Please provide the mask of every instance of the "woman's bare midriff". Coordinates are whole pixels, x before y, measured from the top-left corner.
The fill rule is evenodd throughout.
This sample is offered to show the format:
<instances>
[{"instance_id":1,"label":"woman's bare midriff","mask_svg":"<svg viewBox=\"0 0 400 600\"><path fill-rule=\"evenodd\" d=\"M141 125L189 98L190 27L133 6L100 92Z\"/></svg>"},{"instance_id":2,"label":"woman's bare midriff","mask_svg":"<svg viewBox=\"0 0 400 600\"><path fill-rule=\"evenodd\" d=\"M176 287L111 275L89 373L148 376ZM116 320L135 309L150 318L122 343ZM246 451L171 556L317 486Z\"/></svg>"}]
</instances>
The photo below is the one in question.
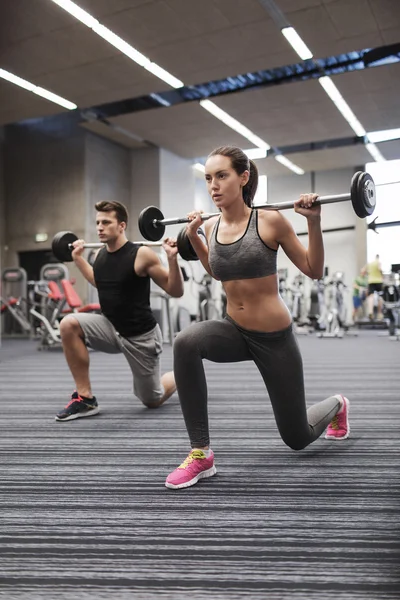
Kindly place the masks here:
<instances>
[{"instance_id":1,"label":"woman's bare midriff","mask_svg":"<svg viewBox=\"0 0 400 600\"><path fill-rule=\"evenodd\" d=\"M279 331L288 327L292 321L290 313L278 292L278 284L276 275L271 275L263 278L229 281L225 281L223 285L227 298L227 313L237 324L245 329L256 331L269 332Z\"/></svg>"}]
</instances>

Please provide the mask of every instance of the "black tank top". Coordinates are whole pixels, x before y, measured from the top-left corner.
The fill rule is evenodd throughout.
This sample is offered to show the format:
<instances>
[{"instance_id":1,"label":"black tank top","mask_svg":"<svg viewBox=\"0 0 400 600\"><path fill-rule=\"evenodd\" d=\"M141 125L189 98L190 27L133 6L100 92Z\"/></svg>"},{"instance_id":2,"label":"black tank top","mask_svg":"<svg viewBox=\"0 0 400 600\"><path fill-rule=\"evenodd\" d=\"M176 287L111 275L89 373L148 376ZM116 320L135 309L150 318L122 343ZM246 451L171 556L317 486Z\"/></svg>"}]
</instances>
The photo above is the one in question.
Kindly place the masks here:
<instances>
[{"instance_id":1,"label":"black tank top","mask_svg":"<svg viewBox=\"0 0 400 600\"><path fill-rule=\"evenodd\" d=\"M95 282L97 287L102 313L107 317L121 336L126 337L136 336L149 331L155 327L157 323L150 307L150 277L139 277L134 270L134 264L139 247L129 241L116 252L108 252L105 246L100 250L93 265Z\"/></svg>"}]
</instances>

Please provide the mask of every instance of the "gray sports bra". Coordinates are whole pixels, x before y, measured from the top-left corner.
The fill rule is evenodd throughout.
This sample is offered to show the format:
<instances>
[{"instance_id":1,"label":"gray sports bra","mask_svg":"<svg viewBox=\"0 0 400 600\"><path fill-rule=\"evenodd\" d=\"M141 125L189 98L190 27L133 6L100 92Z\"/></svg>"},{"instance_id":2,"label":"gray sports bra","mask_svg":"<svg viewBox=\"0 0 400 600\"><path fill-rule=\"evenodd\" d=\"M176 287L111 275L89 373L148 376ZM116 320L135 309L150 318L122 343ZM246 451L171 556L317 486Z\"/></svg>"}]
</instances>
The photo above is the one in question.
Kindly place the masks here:
<instances>
[{"instance_id":1,"label":"gray sports bra","mask_svg":"<svg viewBox=\"0 0 400 600\"><path fill-rule=\"evenodd\" d=\"M266 245L261 238L258 231L258 211L253 208L246 229L242 237L234 242L227 244L222 244L218 242L217 237L220 220L219 218L212 231L210 240L208 260L211 269L214 276L222 281L247 279L254 278L260 278L277 273L277 251Z\"/></svg>"}]
</instances>

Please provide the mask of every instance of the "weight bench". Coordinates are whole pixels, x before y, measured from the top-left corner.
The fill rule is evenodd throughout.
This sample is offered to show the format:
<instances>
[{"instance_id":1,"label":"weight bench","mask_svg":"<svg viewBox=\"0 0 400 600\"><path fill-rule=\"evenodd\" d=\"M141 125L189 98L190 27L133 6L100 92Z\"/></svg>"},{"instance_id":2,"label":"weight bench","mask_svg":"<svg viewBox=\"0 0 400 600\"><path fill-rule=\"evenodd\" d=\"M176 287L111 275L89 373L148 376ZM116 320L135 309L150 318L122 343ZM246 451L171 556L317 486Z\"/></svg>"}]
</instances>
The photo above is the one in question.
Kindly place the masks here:
<instances>
[{"instance_id":1,"label":"weight bench","mask_svg":"<svg viewBox=\"0 0 400 600\"><path fill-rule=\"evenodd\" d=\"M100 304L96 303L90 303L83 306L82 301L79 295L72 285L70 281L66 279L62 279L61 284L64 294L65 299L69 309L65 310L64 314L69 312L88 313L100 313L101 311Z\"/></svg>"}]
</instances>

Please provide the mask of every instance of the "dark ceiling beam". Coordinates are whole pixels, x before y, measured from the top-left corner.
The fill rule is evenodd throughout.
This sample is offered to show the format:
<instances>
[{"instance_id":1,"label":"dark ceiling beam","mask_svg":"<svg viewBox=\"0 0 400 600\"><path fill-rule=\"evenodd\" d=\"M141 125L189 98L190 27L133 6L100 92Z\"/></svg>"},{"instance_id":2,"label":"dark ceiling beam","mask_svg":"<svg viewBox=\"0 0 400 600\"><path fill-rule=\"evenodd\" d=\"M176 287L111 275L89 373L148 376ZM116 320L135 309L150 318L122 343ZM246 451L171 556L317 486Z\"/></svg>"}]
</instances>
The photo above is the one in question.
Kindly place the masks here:
<instances>
[{"instance_id":1,"label":"dark ceiling beam","mask_svg":"<svg viewBox=\"0 0 400 600\"><path fill-rule=\"evenodd\" d=\"M400 62L400 43L377 48L351 52L321 59L312 59L291 65L241 74L222 79L191 86L184 86L180 88L91 107L80 111L85 120L106 120L113 117L156 108L174 106L188 102L219 97L234 93L312 79L317 79L324 75L335 75L353 71L360 71L368 68L382 66Z\"/></svg>"}]
</instances>

